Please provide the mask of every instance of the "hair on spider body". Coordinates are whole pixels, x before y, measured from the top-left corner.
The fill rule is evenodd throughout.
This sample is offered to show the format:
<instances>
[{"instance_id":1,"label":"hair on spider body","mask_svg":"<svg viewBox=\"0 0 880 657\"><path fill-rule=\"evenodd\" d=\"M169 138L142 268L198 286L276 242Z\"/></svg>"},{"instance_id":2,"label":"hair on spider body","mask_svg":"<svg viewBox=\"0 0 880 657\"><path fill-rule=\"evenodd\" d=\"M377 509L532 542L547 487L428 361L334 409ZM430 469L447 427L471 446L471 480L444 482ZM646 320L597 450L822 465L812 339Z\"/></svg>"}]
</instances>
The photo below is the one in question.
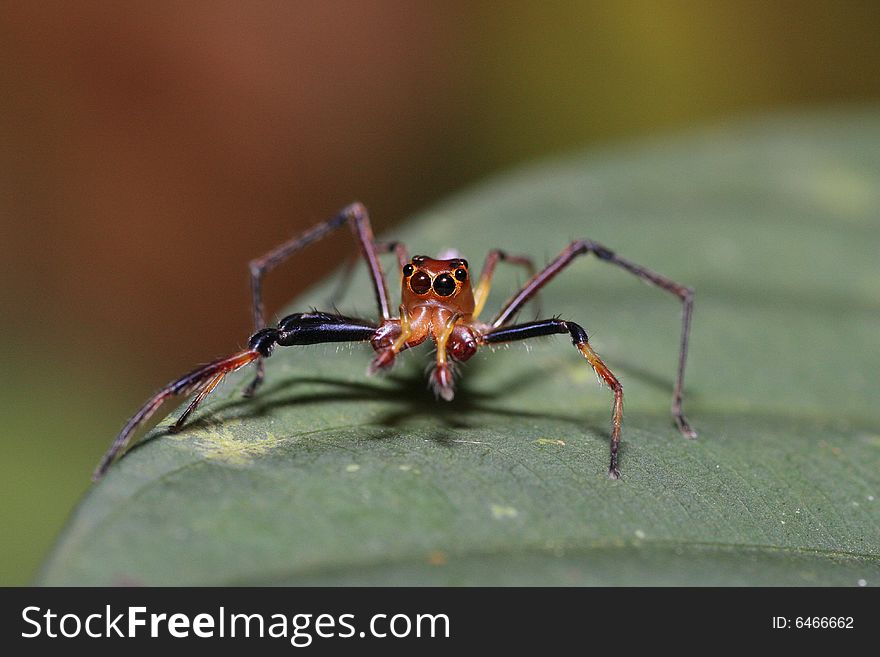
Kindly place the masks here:
<instances>
[{"instance_id":1,"label":"hair on spider body","mask_svg":"<svg viewBox=\"0 0 880 657\"><path fill-rule=\"evenodd\" d=\"M126 423L93 473L94 481L103 476L112 463L125 453L139 430L168 402L182 403L190 394L194 397L171 429L179 430L189 416L228 374L253 363L257 370L244 395L253 395L265 378L264 362L279 347L303 346L326 343L369 343L375 352L367 371L372 374L391 368L399 354L430 339L436 347L428 374L428 383L439 399L452 400L455 392L456 364L469 360L481 347L494 347L545 336L565 335L613 394L611 420L609 477L619 478L618 455L623 415L623 389L617 378L593 350L587 333L579 324L557 317L521 323L512 322L519 310L578 256L591 254L630 273L645 282L677 296L682 304L682 325L677 372L671 409L674 422L685 437L696 437L682 411L683 384L694 291L621 257L593 240L575 240L539 272L529 257L496 249L488 252L477 280L473 278L468 261L451 251L434 258L423 255L410 256L400 242L376 242L365 206L355 202L337 214L250 263L254 331L246 349L193 370L159 390ZM265 275L295 253L344 225L351 228L368 268L379 313L376 321L316 310L286 315L273 326L266 326L261 286ZM479 319L488 298L496 266L501 261L524 268L531 278L509 299L489 323ZM394 254L401 281L400 303L394 315L380 256L387 253Z\"/></svg>"}]
</instances>

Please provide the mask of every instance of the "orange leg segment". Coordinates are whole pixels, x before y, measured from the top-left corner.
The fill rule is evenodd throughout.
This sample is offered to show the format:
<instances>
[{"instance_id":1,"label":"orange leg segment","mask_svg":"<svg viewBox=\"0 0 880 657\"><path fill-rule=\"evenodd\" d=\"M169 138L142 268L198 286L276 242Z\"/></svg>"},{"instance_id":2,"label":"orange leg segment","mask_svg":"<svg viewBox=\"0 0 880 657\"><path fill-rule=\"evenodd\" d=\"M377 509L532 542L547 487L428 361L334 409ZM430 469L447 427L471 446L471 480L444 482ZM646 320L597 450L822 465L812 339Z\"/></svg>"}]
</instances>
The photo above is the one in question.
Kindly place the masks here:
<instances>
[{"instance_id":1,"label":"orange leg segment","mask_svg":"<svg viewBox=\"0 0 880 657\"><path fill-rule=\"evenodd\" d=\"M494 344L558 334L569 334L573 344L590 364L600 379L610 387L614 395L612 410L612 427L610 445L610 462L607 474L613 479L619 479L618 457L623 413L623 391L622 386L617 378L598 356L589 344L587 334L582 327L575 323L559 319L550 319L521 324L506 326L489 331L480 337L481 344Z\"/></svg>"},{"instance_id":2,"label":"orange leg segment","mask_svg":"<svg viewBox=\"0 0 880 657\"><path fill-rule=\"evenodd\" d=\"M621 477L618 467L618 456L623 410L623 389L619 381L586 341L575 345L581 353L588 361L596 373L611 389L614 395L612 410L612 425L610 455L609 476L614 479Z\"/></svg>"},{"instance_id":3,"label":"orange leg segment","mask_svg":"<svg viewBox=\"0 0 880 657\"><path fill-rule=\"evenodd\" d=\"M144 428L149 419L170 400L180 401L199 389L199 393L175 425L173 430L179 429L187 417L225 376L260 358L260 352L255 349L249 349L224 359L218 360L194 370L164 387L145 403L127 422L95 470L92 477L96 481L103 476L112 463L128 449L137 431Z\"/></svg>"}]
</instances>

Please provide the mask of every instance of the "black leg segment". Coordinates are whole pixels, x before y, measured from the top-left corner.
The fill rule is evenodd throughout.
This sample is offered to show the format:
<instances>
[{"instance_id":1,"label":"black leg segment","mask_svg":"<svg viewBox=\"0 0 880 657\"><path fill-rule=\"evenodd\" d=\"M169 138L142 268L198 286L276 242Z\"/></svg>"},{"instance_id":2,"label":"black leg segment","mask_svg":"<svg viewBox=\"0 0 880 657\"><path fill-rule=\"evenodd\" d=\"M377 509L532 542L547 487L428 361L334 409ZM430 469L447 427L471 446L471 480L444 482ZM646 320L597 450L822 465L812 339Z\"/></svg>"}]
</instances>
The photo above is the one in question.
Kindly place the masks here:
<instances>
[{"instance_id":1,"label":"black leg segment","mask_svg":"<svg viewBox=\"0 0 880 657\"><path fill-rule=\"evenodd\" d=\"M317 311L309 313L297 313L284 317L275 328L261 329L250 338L249 348L258 351L263 358L270 356L276 345L289 346L336 342L351 342L368 341L374 336L377 329L376 325L366 320ZM262 358L257 364L257 375L245 390L245 396L252 396L264 377Z\"/></svg>"},{"instance_id":2,"label":"black leg segment","mask_svg":"<svg viewBox=\"0 0 880 657\"><path fill-rule=\"evenodd\" d=\"M284 346L305 345L334 342L354 342L369 341L374 336L377 329L376 325L366 320L319 312L299 313L287 316L280 321L276 330L275 342L279 345Z\"/></svg>"},{"instance_id":3,"label":"black leg segment","mask_svg":"<svg viewBox=\"0 0 880 657\"><path fill-rule=\"evenodd\" d=\"M588 337L584 329L575 323L557 319L549 319L508 326L495 329L483 335L483 342L490 344L514 341L552 335L569 333L574 344L588 341Z\"/></svg>"}]
</instances>

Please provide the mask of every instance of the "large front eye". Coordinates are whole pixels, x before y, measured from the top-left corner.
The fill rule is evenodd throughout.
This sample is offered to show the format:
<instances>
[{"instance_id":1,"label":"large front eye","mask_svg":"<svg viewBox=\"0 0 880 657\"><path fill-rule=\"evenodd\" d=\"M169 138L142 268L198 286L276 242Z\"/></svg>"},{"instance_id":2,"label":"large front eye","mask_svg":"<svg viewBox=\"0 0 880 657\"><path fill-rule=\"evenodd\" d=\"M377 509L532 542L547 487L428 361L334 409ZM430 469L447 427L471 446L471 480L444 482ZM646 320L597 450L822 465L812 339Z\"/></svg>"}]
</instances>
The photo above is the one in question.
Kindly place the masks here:
<instances>
[{"instance_id":1,"label":"large front eye","mask_svg":"<svg viewBox=\"0 0 880 657\"><path fill-rule=\"evenodd\" d=\"M433 286L436 293L441 296L449 296L455 291L456 287L454 279L448 274L441 274L434 279Z\"/></svg>"},{"instance_id":2,"label":"large front eye","mask_svg":"<svg viewBox=\"0 0 880 657\"><path fill-rule=\"evenodd\" d=\"M417 294L425 294L431 289L431 279L429 275L422 271L418 271L410 278L409 285L412 291Z\"/></svg>"}]
</instances>

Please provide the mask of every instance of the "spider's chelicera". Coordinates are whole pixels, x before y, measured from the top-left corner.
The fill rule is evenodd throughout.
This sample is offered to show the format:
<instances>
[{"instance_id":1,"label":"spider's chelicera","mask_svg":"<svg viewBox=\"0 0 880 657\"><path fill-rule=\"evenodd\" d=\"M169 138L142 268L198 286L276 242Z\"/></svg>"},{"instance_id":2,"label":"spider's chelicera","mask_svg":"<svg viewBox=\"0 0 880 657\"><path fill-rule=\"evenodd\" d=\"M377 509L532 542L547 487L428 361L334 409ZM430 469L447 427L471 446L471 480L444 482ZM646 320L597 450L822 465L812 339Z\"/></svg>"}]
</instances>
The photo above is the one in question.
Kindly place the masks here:
<instances>
[{"instance_id":1,"label":"spider's chelicera","mask_svg":"<svg viewBox=\"0 0 880 657\"><path fill-rule=\"evenodd\" d=\"M169 400L195 396L171 429L180 430L188 417L228 374L254 362L257 374L244 393L252 396L264 379L264 359L269 358L276 347L336 342L369 342L376 353L367 370L371 374L391 367L399 353L431 339L436 345L435 365L431 371L429 382L439 397L450 401L454 395L454 374L450 363L468 361L480 347L555 334L567 334L575 347L613 392L609 477L619 478L618 458L623 406L623 391L620 382L592 349L585 329L573 322L556 318L513 324L517 312L544 286L578 256L591 254L677 296L682 303L682 325L677 375L673 391L672 416L681 433L690 439L696 436L682 412L682 389L693 300L693 290L622 258L600 244L586 239L574 241L543 269L537 273L530 258L493 250L489 252L474 287L467 260L460 258L436 259L420 255L409 257L403 244L376 242L364 205L355 202L333 217L250 263L255 331L244 351L197 368L158 391L125 425L92 475L96 481L127 449L135 433ZM345 224L350 225L369 268L379 312L379 322L322 312L296 313L283 318L275 327L266 327L262 297L263 276L293 254ZM495 269L500 260L526 268L531 279L505 303L494 319L486 323L479 319L487 299ZM395 253L401 277L401 301L397 316L393 316L383 270L378 256L382 253Z\"/></svg>"}]
</instances>

